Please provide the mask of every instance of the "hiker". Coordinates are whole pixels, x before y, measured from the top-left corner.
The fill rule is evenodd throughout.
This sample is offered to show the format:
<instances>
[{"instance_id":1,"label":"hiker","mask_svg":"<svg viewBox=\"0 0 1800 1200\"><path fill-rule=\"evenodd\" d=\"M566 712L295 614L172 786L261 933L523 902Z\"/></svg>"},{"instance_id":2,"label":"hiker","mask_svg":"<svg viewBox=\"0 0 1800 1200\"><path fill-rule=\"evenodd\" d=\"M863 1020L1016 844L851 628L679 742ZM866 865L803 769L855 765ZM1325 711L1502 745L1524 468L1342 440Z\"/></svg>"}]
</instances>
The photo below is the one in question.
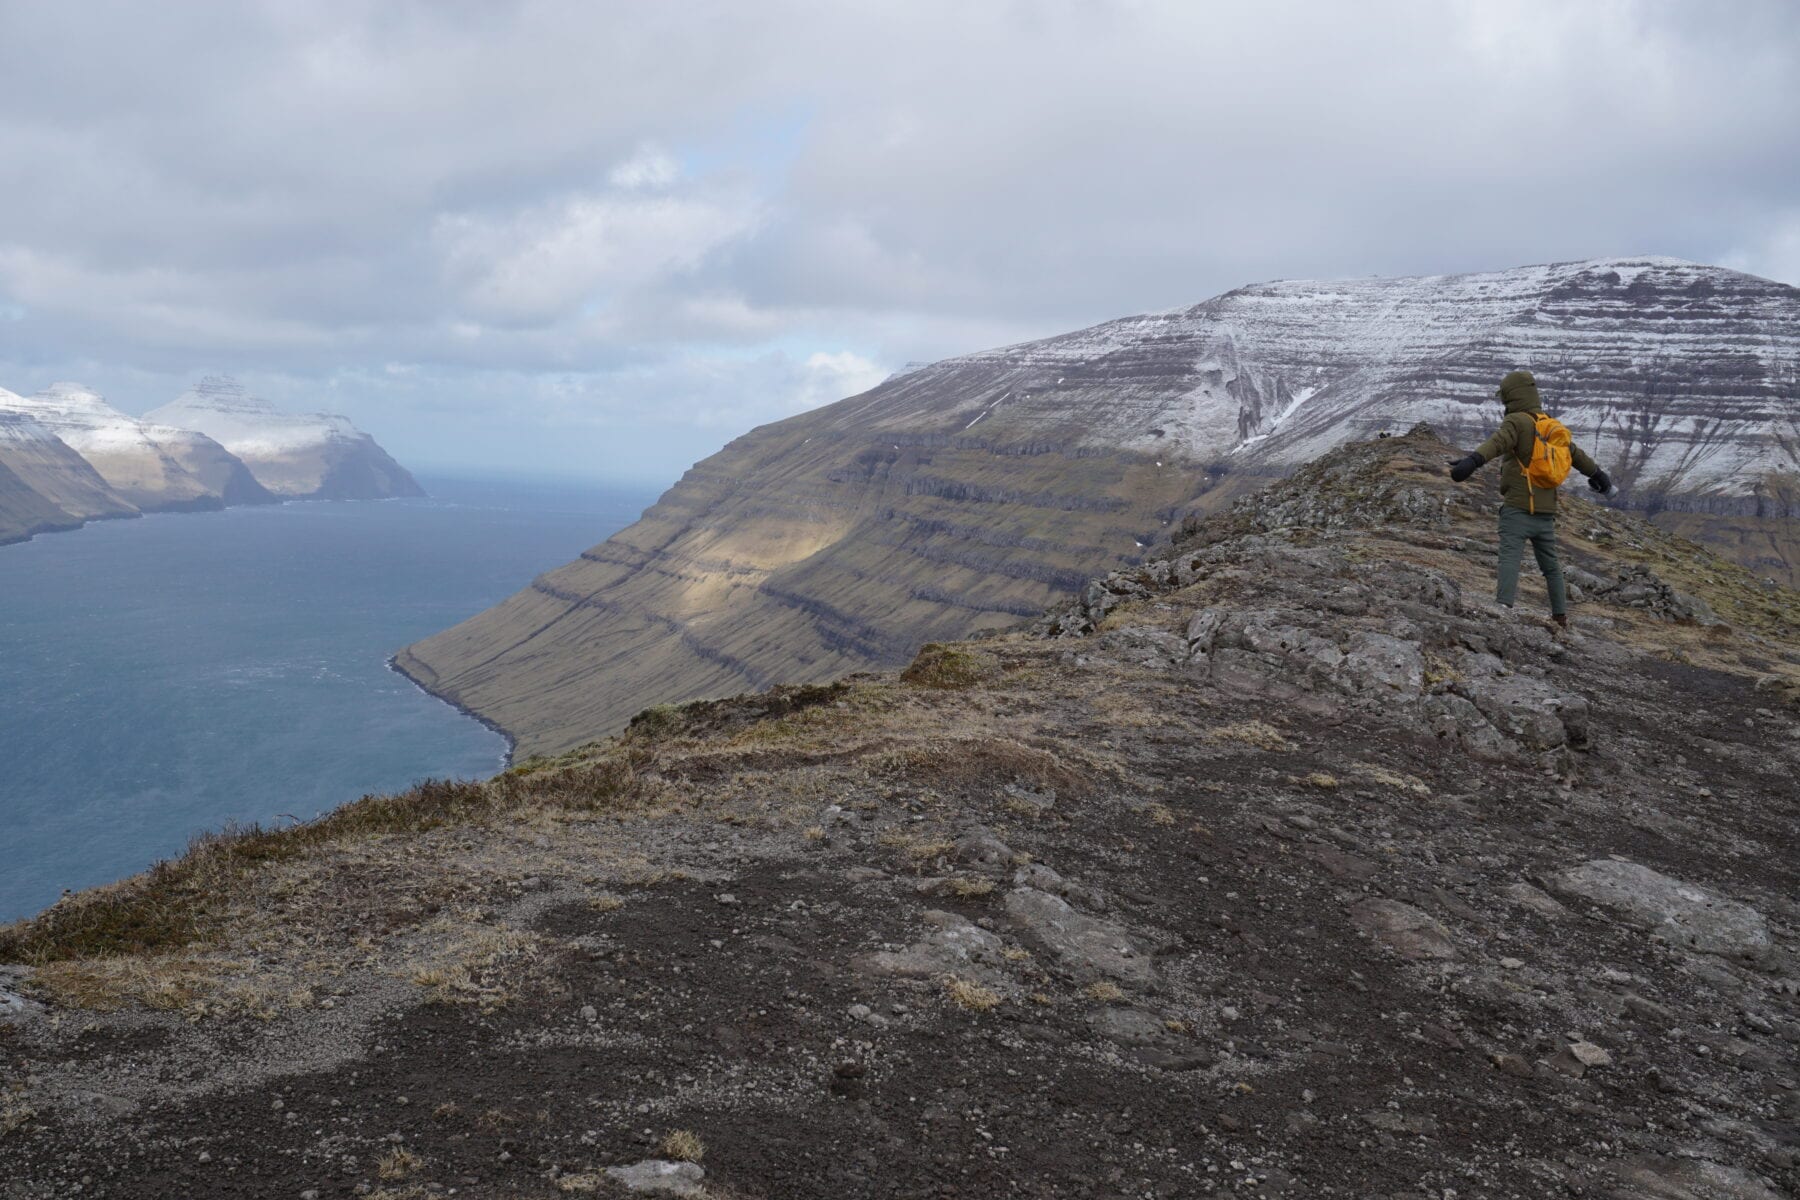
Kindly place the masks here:
<instances>
[{"instance_id":1,"label":"hiker","mask_svg":"<svg viewBox=\"0 0 1800 1200\"><path fill-rule=\"evenodd\" d=\"M1506 412L1498 429L1477 450L1452 463L1450 476L1460 483L1488 461L1504 454L1500 480L1503 502L1499 515L1499 556L1497 602L1510 609L1516 597L1524 544L1529 540L1547 585L1553 621L1560 627L1567 628L1566 593L1555 540L1556 490L1572 466L1587 476L1590 488L1605 495L1611 488L1610 478L1586 453L1572 443L1566 427L1544 414L1534 376L1526 369L1507 373L1496 392Z\"/></svg>"}]
</instances>

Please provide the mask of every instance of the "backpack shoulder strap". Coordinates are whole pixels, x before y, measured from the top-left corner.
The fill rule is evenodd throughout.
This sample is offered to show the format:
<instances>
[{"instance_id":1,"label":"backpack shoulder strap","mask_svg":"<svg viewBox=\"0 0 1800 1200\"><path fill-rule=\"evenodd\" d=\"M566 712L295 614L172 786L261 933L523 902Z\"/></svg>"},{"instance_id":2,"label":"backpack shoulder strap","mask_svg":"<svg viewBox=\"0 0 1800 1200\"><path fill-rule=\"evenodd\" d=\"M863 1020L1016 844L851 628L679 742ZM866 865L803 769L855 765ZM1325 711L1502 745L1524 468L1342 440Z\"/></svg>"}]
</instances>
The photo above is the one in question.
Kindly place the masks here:
<instances>
[{"instance_id":1,"label":"backpack shoulder strap","mask_svg":"<svg viewBox=\"0 0 1800 1200\"><path fill-rule=\"evenodd\" d=\"M1537 436L1537 415L1526 411L1508 415L1507 419L1511 421L1514 417L1523 418L1518 422L1519 428L1515 452L1521 464L1529 464L1534 450Z\"/></svg>"}]
</instances>

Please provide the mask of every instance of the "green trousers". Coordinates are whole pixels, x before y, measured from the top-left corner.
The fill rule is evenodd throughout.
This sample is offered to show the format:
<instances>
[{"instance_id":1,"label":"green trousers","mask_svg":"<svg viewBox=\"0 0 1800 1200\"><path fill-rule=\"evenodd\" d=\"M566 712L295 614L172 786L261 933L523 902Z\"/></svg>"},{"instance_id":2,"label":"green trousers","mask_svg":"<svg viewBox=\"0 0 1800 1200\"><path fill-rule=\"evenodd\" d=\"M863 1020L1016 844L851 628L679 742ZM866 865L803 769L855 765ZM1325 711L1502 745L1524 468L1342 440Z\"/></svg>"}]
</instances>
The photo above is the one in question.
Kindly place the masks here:
<instances>
[{"instance_id":1,"label":"green trousers","mask_svg":"<svg viewBox=\"0 0 1800 1200\"><path fill-rule=\"evenodd\" d=\"M1534 515L1522 509L1508 505L1501 508L1499 516L1499 558L1497 600L1504 605L1512 605L1516 598L1524 546L1530 541L1539 569L1545 577L1552 614L1564 614L1567 608L1566 591L1555 539L1555 517L1551 514Z\"/></svg>"}]
</instances>

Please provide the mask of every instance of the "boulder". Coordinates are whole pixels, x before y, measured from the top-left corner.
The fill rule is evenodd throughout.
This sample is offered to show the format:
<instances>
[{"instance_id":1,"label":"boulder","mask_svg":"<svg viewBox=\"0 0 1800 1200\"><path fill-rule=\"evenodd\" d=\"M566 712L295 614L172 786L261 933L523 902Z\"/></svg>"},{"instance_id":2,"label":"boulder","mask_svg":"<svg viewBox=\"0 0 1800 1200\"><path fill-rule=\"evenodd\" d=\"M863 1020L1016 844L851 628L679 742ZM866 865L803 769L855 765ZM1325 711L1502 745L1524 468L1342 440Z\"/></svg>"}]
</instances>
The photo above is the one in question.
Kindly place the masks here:
<instances>
[{"instance_id":1,"label":"boulder","mask_svg":"<svg viewBox=\"0 0 1800 1200\"><path fill-rule=\"evenodd\" d=\"M1440 739L1454 743L1462 752L1479 761L1494 763L1515 762L1519 755L1518 747L1503 736L1472 702L1463 696L1448 693L1426 697L1421 704L1421 710L1430 731Z\"/></svg>"},{"instance_id":2,"label":"boulder","mask_svg":"<svg viewBox=\"0 0 1800 1200\"><path fill-rule=\"evenodd\" d=\"M990 984L999 981L1004 947L1000 937L976 926L960 915L939 910L924 913L924 920L935 928L922 939L899 951L877 952L862 960L865 968L877 974L923 979L954 975L971 978Z\"/></svg>"},{"instance_id":3,"label":"boulder","mask_svg":"<svg viewBox=\"0 0 1800 1200\"><path fill-rule=\"evenodd\" d=\"M1623 1189L1608 1194L1622 1200L1779 1200L1781 1194L1745 1170L1708 1161L1647 1156L1608 1165L1608 1170L1624 1185Z\"/></svg>"},{"instance_id":4,"label":"boulder","mask_svg":"<svg viewBox=\"0 0 1800 1200\"><path fill-rule=\"evenodd\" d=\"M1405 958L1416 960L1453 958L1457 954L1448 930L1432 916L1411 905L1386 898L1371 898L1359 902L1350 909L1350 918L1354 925Z\"/></svg>"},{"instance_id":5,"label":"boulder","mask_svg":"<svg viewBox=\"0 0 1800 1200\"><path fill-rule=\"evenodd\" d=\"M30 975L30 969L23 966L0 965L0 1025L22 1022L43 1012L42 1006L20 994L16 989Z\"/></svg>"},{"instance_id":6,"label":"boulder","mask_svg":"<svg viewBox=\"0 0 1800 1200\"><path fill-rule=\"evenodd\" d=\"M1059 897L1033 887L1020 887L1007 894L1004 911L1017 924L1036 936L1064 966L1084 976L1106 976L1141 987L1155 983L1156 971L1149 947L1117 924L1083 914Z\"/></svg>"},{"instance_id":7,"label":"boulder","mask_svg":"<svg viewBox=\"0 0 1800 1200\"><path fill-rule=\"evenodd\" d=\"M1599 858L1557 874L1550 882L1556 890L1590 900L1612 911L1627 922L1663 935L1670 942L1704 953L1754 959L1762 957L1771 947L1770 933L1762 915L1749 906L1728 899L1705 888L1678 880L1637 863Z\"/></svg>"},{"instance_id":8,"label":"boulder","mask_svg":"<svg viewBox=\"0 0 1800 1200\"><path fill-rule=\"evenodd\" d=\"M1565 694L1544 681L1522 674L1513 674L1465 681L1458 685L1460 691L1501 734L1531 750L1540 751L1554 749L1571 741L1571 735L1563 717L1566 713L1578 723L1585 738L1587 706L1582 697Z\"/></svg>"},{"instance_id":9,"label":"boulder","mask_svg":"<svg viewBox=\"0 0 1800 1200\"><path fill-rule=\"evenodd\" d=\"M1419 644L1385 634L1364 632L1353 636L1341 669L1346 680L1359 690L1410 698L1417 697L1423 689L1424 665Z\"/></svg>"},{"instance_id":10,"label":"boulder","mask_svg":"<svg viewBox=\"0 0 1800 1200\"><path fill-rule=\"evenodd\" d=\"M695 1163L652 1159L625 1166L607 1167L605 1175L629 1191L682 1196L700 1196L705 1194L702 1185L705 1175L704 1169Z\"/></svg>"}]
</instances>

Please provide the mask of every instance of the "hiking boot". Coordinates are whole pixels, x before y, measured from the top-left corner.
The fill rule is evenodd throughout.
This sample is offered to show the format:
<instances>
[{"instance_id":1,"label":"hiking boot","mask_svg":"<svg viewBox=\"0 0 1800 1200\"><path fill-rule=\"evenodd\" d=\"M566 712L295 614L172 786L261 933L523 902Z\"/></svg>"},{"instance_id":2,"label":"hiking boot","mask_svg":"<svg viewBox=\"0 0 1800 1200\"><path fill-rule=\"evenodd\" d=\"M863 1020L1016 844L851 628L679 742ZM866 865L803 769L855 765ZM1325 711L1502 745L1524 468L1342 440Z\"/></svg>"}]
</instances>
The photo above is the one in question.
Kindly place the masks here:
<instances>
[{"instance_id":1,"label":"hiking boot","mask_svg":"<svg viewBox=\"0 0 1800 1200\"><path fill-rule=\"evenodd\" d=\"M1565 613L1551 614L1552 621L1562 630L1567 630L1569 626L1567 614Z\"/></svg>"}]
</instances>

